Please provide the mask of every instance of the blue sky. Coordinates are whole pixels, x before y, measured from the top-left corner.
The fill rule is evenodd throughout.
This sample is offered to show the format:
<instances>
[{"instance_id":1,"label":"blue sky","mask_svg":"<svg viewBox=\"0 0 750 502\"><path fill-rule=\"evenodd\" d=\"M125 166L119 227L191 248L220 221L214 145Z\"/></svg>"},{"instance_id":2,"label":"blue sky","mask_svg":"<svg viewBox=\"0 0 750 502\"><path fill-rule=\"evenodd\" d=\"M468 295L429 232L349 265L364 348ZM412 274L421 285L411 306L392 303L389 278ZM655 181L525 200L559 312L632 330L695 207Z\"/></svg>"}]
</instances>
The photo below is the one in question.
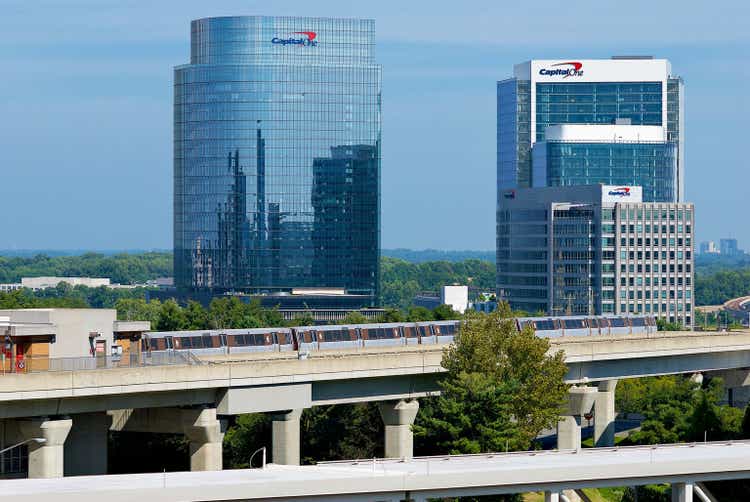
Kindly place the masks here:
<instances>
[{"instance_id":1,"label":"blue sky","mask_svg":"<svg viewBox=\"0 0 750 502\"><path fill-rule=\"evenodd\" d=\"M383 103L382 245L387 248L490 249L494 248L495 155L495 82L510 75L514 63L533 58L594 58L622 54L649 54L670 59L674 71L686 80L686 178L688 199L696 204L698 239L733 236L750 249L747 155L750 65L749 2L628 1L440 2L415 0L368 2L336 1L103 1L0 0L0 186L3 208L0 212L0 248L142 249L171 247L172 169L172 67L189 61L189 20L212 15L301 15L375 18L377 34L377 58L384 68Z\"/></svg>"}]
</instances>

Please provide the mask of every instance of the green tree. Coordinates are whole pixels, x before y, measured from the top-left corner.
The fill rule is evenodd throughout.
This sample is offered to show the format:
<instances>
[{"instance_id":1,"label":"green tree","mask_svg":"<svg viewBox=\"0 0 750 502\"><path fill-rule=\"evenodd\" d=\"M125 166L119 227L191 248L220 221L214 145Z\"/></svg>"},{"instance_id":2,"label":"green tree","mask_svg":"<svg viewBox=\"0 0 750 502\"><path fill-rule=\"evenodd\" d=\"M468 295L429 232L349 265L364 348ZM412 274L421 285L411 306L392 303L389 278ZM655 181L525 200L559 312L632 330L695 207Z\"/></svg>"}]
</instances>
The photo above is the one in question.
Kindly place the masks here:
<instances>
[{"instance_id":1,"label":"green tree","mask_svg":"<svg viewBox=\"0 0 750 502\"><path fill-rule=\"evenodd\" d=\"M424 307L418 306L413 306L409 308L407 315L407 320L411 322L418 322L429 321L434 320L433 313L428 309Z\"/></svg>"},{"instance_id":2,"label":"green tree","mask_svg":"<svg viewBox=\"0 0 750 502\"><path fill-rule=\"evenodd\" d=\"M172 299L167 299L161 306L157 323L156 329L160 331L174 331L183 329L186 325L186 321L184 313L181 307Z\"/></svg>"},{"instance_id":3,"label":"green tree","mask_svg":"<svg viewBox=\"0 0 750 502\"><path fill-rule=\"evenodd\" d=\"M341 325L352 324L365 324L370 322L365 316L358 312L349 312L346 316L335 323Z\"/></svg>"},{"instance_id":4,"label":"green tree","mask_svg":"<svg viewBox=\"0 0 750 502\"><path fill-rule=\"evenodd\" d=\"M441 395L427 404L418 416L414 429L421 453L476 453L480 452L527 449L542 429L552 427L557 423L561 407L566 395L567 387L563 380L566 370L562 351L548 356L549 340L536 337L531 329L517 330L510 317L511 311L507 304L502 304L498 310L491 314L468 313L455 342L444 353L442 364L449 372L441 383Z\"/></svg>"},{"instance_id":5,"label":"green tree","mask_svg":"<svg viewBox=\"0 0 750 502\"><path fill-rule=\"evenodd\" d=\"M446 320L461 319L462 315L458 312L455 311L448 305L443 304L433 309L433 318L436 320Z\"/></svg>"}]
</instances>

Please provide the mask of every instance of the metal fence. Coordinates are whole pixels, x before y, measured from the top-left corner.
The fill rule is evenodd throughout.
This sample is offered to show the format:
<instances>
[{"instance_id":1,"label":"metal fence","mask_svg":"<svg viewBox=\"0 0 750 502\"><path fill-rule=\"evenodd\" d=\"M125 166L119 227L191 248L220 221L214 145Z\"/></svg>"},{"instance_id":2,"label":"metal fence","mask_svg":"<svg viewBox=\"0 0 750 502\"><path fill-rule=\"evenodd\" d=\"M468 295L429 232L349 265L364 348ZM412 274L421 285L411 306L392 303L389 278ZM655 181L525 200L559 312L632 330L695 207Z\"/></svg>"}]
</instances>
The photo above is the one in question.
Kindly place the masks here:
<instances>
[{"instance_id":1,"label":"metal fence","mask_svg":"<svg viewBox=\"0 0 750 502\"><path fill-rule=\"evenodd\" d=\"M194 365L203 363L189 351L165 352L152 353L148 352L117 355L106 355L60 358L36 357L32 356L13 361L12 367L8 364L2 365L2 373L33 373L40 372L73 371L119 368L128 368L171 365Z\"/></svg>"}]
</instances>

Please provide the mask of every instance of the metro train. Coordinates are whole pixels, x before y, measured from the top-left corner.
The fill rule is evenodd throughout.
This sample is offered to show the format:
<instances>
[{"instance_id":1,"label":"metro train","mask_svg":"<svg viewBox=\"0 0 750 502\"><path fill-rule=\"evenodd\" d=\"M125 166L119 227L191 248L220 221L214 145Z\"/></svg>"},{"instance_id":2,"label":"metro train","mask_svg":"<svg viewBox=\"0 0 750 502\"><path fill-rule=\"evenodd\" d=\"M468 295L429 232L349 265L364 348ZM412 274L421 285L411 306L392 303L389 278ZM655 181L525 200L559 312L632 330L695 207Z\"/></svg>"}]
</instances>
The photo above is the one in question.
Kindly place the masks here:
<instances>
[{"instance_id":1,"label":"metro train","mask_svg":"<svg viewBox=\"0 0 750 502\"><path fill-rule=\"evenodd\" d=\"M296 351L301 353L314 351L352 349L389 346L451 344L459 330L461 321L441 321L359 324L355 325L337 325L240 329L153 332L145 333L141 340L141 351L145 353L172 351L189 351L197 355L260 352L273 352ZM531 326L537 336L546 338L643 334L656 332L656 319L652 316L571 316L567 317L526 317L512 319L518 330Z\"/></svg>"}]
</instances>

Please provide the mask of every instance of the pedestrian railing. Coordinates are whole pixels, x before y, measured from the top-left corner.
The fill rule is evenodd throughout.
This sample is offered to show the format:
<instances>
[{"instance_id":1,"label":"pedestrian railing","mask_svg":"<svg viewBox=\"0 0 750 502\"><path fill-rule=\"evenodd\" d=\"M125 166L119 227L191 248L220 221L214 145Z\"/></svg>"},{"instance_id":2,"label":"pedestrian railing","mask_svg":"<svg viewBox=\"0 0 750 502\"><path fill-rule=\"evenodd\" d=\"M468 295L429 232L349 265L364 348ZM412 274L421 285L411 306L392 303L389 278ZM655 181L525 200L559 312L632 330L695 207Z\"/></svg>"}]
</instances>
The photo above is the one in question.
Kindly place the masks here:
<instances>
[{"instance_id":1,"label":"pedestrian railing","mask_svg":"<svg viewBox=\"0 0 750 502\"><path fill-rule=\"evenodd\" d=\"M54 358L39 356L32 356L13 360L11 364L0 365L3 373L25 373L90 370L120 368L129 368L174 365L198 365L203 363L189 351L170 352L152 353L148 352L117 355L102 355L78 357Z\"/></svg>"}]
</instances>

